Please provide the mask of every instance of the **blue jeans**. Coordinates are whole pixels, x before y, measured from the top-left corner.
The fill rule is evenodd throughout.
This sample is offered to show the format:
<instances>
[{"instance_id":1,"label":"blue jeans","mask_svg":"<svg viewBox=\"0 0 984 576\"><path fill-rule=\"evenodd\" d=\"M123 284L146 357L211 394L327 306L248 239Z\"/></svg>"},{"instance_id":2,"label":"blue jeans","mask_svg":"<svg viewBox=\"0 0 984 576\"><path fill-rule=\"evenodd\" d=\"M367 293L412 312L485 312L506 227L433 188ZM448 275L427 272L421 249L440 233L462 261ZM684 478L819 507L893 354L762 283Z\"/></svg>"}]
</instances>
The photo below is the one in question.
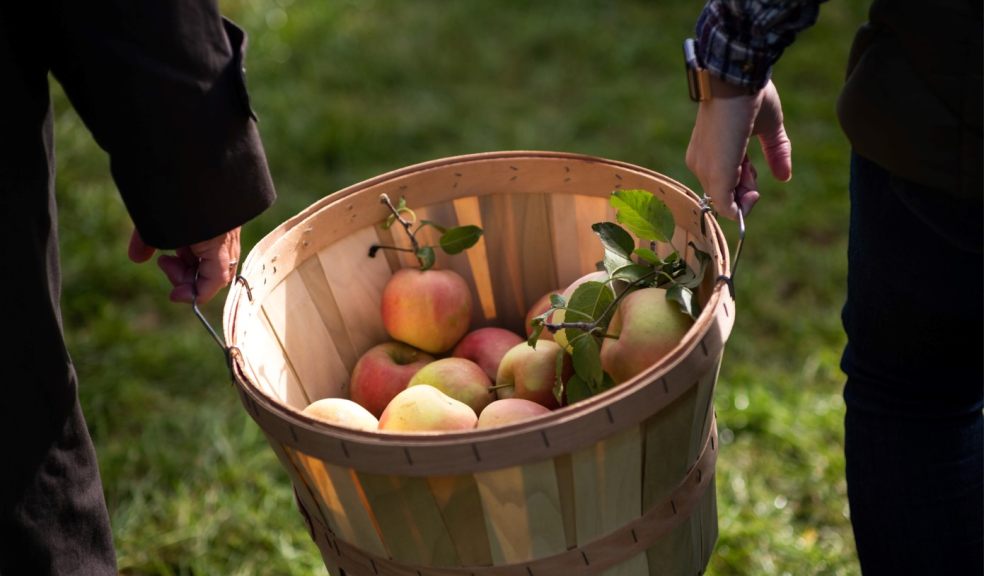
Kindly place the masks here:
<instances>
[{"instance_id":1,"label":"blue jeans","mask_svg":"<svg viewBox=\"0 0 984 576\"><path fill-rule=\"evenodd\" d=\"M937 191L897 178L870 161L854 155L851 168L851 211L847 300L842 315L848 341L841 363L847 378L844 393L847 410L845 422L846 471L851 517L860 562L864 575L984 575L984 430L982 426L984 346L981 204L956 200Z\"/></svg>"}]
</instances>

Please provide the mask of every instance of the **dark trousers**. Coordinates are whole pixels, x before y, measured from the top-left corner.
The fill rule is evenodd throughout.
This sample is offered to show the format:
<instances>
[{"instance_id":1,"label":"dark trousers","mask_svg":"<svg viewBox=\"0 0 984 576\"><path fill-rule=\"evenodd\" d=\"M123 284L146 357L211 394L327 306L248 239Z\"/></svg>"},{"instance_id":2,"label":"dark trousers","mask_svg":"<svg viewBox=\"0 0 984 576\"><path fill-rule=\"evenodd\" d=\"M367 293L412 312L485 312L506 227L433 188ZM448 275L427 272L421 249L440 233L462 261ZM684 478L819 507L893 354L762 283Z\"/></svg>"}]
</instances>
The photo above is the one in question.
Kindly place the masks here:
<instances>
[{"instance_id":1,"label":"dark trousers","mask_svg":"<svg viewBox=\"0 0 984 576\"><path fill-rule=\"evenodd\" d=\"M984 345L981 203L958 201L937 191L896 178L875 164L856 155L852 159L848 294L842 317L848 338L841 365L848 377L844 393L847 409L845 424L846 471L851 517L862 572L866 575L984 575L984 430L982 426Z\"/></svg>"}]
</instances>

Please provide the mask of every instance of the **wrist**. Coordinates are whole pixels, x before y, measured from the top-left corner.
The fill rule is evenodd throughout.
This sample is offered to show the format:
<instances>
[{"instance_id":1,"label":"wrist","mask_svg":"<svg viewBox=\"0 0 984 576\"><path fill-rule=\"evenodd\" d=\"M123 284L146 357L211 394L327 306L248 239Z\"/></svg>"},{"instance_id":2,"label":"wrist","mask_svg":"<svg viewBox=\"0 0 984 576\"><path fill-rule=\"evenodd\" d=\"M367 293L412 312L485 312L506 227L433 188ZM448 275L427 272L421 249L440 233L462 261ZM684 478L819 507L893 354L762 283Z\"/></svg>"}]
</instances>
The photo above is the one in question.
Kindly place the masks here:
<instances>
[{"instance_id":1,"label":"wrist","mask_svg":"<svg viewBox=\"0 0 984 576\"><path fill-rule=\"evenodd\" d=\"M741 97L754 96L760 91L752 88L742 86L728 82L713 74L708 74L708 80L707 84L711 93L711 98L724 98L724 99Z\"/></svg>"}]
</instances>

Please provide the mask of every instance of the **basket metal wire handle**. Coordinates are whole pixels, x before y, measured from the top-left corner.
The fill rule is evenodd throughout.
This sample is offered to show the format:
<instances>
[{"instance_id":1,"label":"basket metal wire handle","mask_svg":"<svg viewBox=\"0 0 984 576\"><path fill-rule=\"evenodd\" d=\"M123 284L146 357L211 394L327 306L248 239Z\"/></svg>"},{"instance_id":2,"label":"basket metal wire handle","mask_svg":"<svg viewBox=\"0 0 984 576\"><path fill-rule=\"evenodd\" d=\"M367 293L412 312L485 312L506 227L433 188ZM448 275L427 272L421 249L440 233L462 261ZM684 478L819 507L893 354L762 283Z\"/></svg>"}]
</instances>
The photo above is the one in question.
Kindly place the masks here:
<instances>
[{"instance_id":1,"label":"basket metal wire handle","mask_svg":"<svg viewBox=\"0 0 984 576\"><path fill-rule=\"evenodd\" d=\"M233 370L233 355L239 352L238 348L234 346L228 346L211 325L202 312L198 304L198 297L197 284L200 268L200 259L199 261L192 286L192 308L195 315L208 332L219 347L226 359L226 363L232 377L235 378L235 374ZM231 260L229 263L230 267L235 267L234 281L243 284L247 291L248 298L252 301L252 294L250 286L244 277L238 273L238 260Z\"/></svg>"},{"instance_id":2,"label":"basket metal wire handle","mask_svg":"<svg viewBox=\"0 0 984 576\"><path fill-rule=\"evenodd\" d=\"M735 199L738 208L737 212L739 229L739 235L733 258L731 265L730 275L719 275L717 281L723 281L728 285L730 294L732 299L736 299L734 281L746 233L746 229L743 211L740 197L736 192ZM704 195L700 202L700 208L702 213L715 213L711 201L708 196ZM702 232L706 234L706 225L702 219L701 224Z\"/></svg>"}]
</instances>

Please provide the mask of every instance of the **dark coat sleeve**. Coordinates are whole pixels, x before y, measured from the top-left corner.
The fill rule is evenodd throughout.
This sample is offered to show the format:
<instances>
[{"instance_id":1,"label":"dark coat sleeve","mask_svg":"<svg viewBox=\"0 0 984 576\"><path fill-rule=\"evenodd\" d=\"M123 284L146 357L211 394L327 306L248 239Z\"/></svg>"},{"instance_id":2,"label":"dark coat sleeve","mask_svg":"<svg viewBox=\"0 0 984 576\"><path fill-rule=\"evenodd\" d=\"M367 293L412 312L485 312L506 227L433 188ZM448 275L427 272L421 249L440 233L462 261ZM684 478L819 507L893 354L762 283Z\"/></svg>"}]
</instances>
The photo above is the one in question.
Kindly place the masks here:
<instances>
[{"instance_id":1,"label":"dark coat sleeve","mask_svg":"<svg viewBox=\"0 0 984 576\"><path fill-rule=\"evenodd\" d=\"M245 34L221 15L214 0L97 0L89 2L65 2L54 23L56 34L51 45L52 71L99 145L109 153L111 172L133 221L147 244L164 249L179 247L215 237L255 217L272 203L276 195L246 91L244 62Z\"/></svg>"}]
</instances>

